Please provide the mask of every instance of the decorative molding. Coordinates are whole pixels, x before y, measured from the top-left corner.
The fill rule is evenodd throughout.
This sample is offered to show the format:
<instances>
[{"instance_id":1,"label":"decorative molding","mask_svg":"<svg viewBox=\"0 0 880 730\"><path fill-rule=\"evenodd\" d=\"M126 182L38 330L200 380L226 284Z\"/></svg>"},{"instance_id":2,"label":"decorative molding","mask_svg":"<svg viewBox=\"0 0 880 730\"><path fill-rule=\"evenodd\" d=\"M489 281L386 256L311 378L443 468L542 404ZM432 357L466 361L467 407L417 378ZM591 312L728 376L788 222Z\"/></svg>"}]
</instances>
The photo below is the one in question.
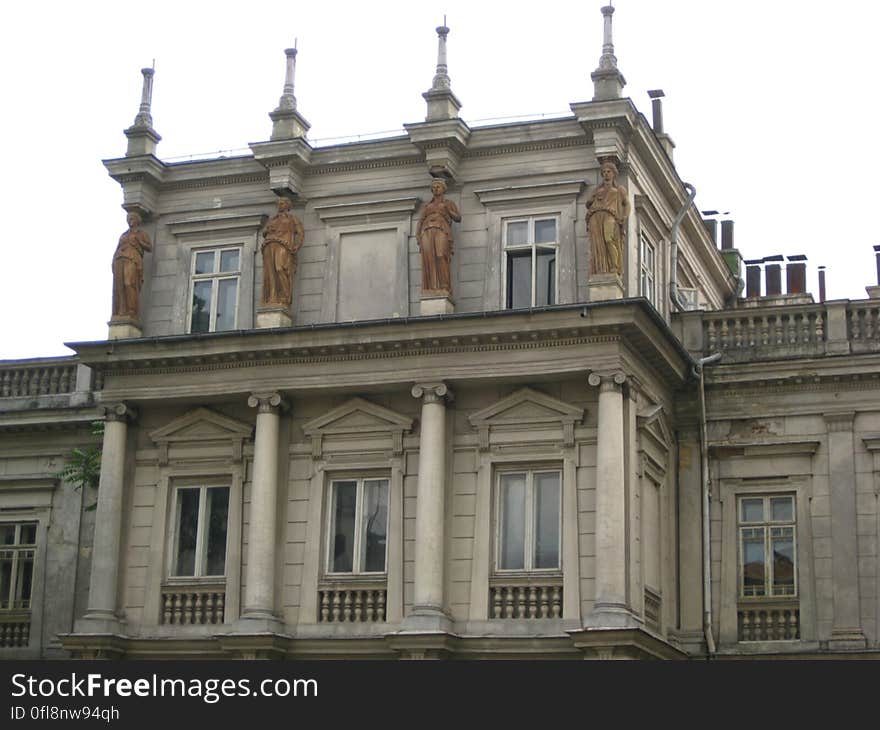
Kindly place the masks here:
<instances>
[{"instance_id":1,"label":"decorative molding","mask_svg":"<svg viewBox=\"0 0 880 730\"><path fill-rule=\"evenodd\" d=\"M750 457L815 455L822 441L793 438L791 440L777 439L772 441L754 442L709 442L708 447L710 452L717 458L736 456Z\"/></svg>"},{"instance_id":2,"label":"decorative molding","mask_svg":"<svg viewBox=\"0 0 880 730\"><path fill-rule=\"evenodd\" d=\"M248 184L265 184L268 180L268 174L264 171L251 173L227 175L203 178L195 180L189 180L169 181L162 186L162 191L174 191L188 189L202 189L212 187L222 187L231 185Z\"/></svg>"},{"instance_id":3,"label":"decorative molding","mask_svg":"<svg viewBox=\"0 0 880 730\"><path fill-rule=\"evenodd\" d=\"M248 398L248 406L252 408L257 408L259 414L271 413L276 414L280 411L288 409L288 404L278 392L254 392Z\"/></svg>"},{"instance_id":4,"label":"decorative molding","mask_svg":"<svg viewBox=\"0 0 880 730\"><path fill-rule=\"evenodd\" d=\"M200 406L164 426L149 433L149 437L158 446L158 463L163 466L169 464L169 446L182 443L198 443L224 441L230 441L233 462L240 463L243 457L243 442L253 436L253 426Z\"/></svg>"},{"instance_id":5,"label":"decorative molding","mask_svg":"<svg viewBox=\"0 0 880 730\"><path fill-rule=\"evenodd\" d=\"M312 439L312 456L317 459L323 457L325 436L362 436L368 434L386 434L392 441L392 454L397 455L403 454L403 433L411 431L413 426L413 420L387 408L377 405L359 397L355 397L317 418L311 420L302 426L303 433Z\"/></svg>"},{"instance_id":6,"label":"decorative molding","mask_svg":"<svg viewBox=\"0 0 880 730\"><path fill-rule=\"evenodd\" d=\"M593 371L588 375L588 384L594 387L598 386L600 394L615 391L620 391L627 380L627 375L621 371L610 373L601 373Z\"/></svg>"},{"instance_id":7,"label":"decorative molding","mask_svg":"<svg viewBox=\"0 0 880 730\"><path fill-rule=\"evenodd\" d=\"M585 188L586 184L584 180L566 180L555 182L482 189L473 191L482 205L489 207L494 205L520 202L534 202L544 198L577 198Z\"/></svg>"},{"instance_id":8,"label":"decorative molding","mask_svg":"<svg viewBox=\"0 0 880 730\"><path fill-rule=\"evenodd\" d=\"M414 398L421 399L426 404L450 401L454 400L454 395L445 383L441 382L437 383L424 383L416 384L411 388L411 393Z\"/></svg>"},{"instance_id":9,"label":"decorative molding","mask_svg":"<svg viewBox=\"0 0 880 730\"><path fill-rule=\"evenodd\" d=\"M492 433L502 431L522 431L529 432L538 426L558 425L562 431L562 445L569 447L574 445L574 424L583 422L586 411L546 395L528 387L524 387L491 405L470 415L469 422L477 430L479 450L484 452L490 450Z\"/></svg>"},{"instance_id":10,"label":"decorative molding","mask_svg":"<svg viewBox=\"0 0 880 730\"><path fill-rule=\"evenodd\" d=\"M828 433L839 432L847 432L853 430L853 424L855 415L855 411L848 411L836 413L825 413L823 415Z\"/></svg>"},{"instance_id":11,"label":"decorative molding","mask_svg":"<svg viewBox=\"0 0 880 730\"><path fill-rule=\"evenodd\" d=\"M105 421L114 422L114 421L125 422L132 422L136 419L138 414L136 409L127 403L118 403L99 406L98 409Z\"/></svg>"},{"instance_id":12,"label":"decorative molding","mask_svg":"<svg viewBox=\"0 0 880 730\"><path fill-rule=\"evenodd\" d=\"M587 137L579 136L541 142L528 142L487 147L470 148L464 153L463 158L468 159L481 157L550 150L583 146L587 146L591 143Z\"/></svg>"},{"instance_id":13,"label":"decorative molding","mask_svg":"<svg viewBox=\"0 0 880 730\"><path fill-rule=\"evenodd\" d=\"M332 223L342 219L365 218L379 216L393 216L399 218L405 217L412 214L421 201L419 197L402 197L404 198L387 199L371 201L357 201L314 206L314 211L322 221Z\"/></svg>"},{"instance_id":14,"label":"decorative molding","mask_svg":"<svg viewBox=\"0 0 880 730\"><path fill-rule=\"evenodd\" d=\"M267 215L262 213L254 214L226 214L207 215L175 221L165 223L174 236L182 236L214 233L221 231L241 230L251 232L259 230L265 223Z\"/></svg>"},{"instance_id":15,"label":"decorative molding","mask_svg":"<svg viewBox=\"0 0 880 730\"><path fill-rule=\"evenodd\" d=\"M312 167L308 171L310 175L319 175L355 171L390 168L424 164L424 159L420 156L408 156L400 158L393 158L385 160L375 160L356 162L348 162L333 164L329 163Z\"/></svg>"}]
</instances>

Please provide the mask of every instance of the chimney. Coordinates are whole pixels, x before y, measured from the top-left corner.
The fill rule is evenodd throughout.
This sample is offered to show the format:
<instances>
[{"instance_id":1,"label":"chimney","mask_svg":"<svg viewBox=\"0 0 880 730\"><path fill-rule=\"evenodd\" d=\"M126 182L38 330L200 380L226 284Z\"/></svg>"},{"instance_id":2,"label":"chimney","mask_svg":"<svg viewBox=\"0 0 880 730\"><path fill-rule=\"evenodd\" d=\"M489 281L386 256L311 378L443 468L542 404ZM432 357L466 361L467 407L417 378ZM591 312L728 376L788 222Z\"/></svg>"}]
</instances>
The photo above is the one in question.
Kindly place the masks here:
<instances>
[{"instance_id":1,"label":"chimney","mask_svg":"<svg viewBox=\"0 0 880 730\"><path fill-rule=\"evenodd\" d=\"M652 101L652 128L657 138L670 160L672 160L673 152L675 145L670 136L665 133L663 124L662 103L661 99L666 95L661 89L654 89L647 92Z\"/></svg>"},{"instance_id":2,"label":"chimney","mask_svg":"<svg viewBox=\"0 0 880 730\"><path fill-rule=\"evenodd\" d=\"M734 240L733 236L734 222L731 220L726 220L721 222L721 250L729 250L734 248Z\"/></svg>"},{"instance_id":3,"label":"chimney","mask_svg":"<svg viewBox=\"0 0 880 730\"><path fill-rule=\"evenodd\" d=\"M762 260L765 264L765 297L778 296L782 294L781 281L781 264L774 262L779 262L784 260L783 255L776 255L774 256L766 257Z\"/></svg>"},{"instance_id":4,"label":"chimney","mask_svg":"<svg viewBox=\"0 0 880 730\"><path fill-rule=\"evenodd\" d=\"M825 266L818 266L819 292L819 296L820 302L826 302L826 277Z\"/></svg>"},{"instance_id":5,"label":"chimney","mask_svg":"<svg viewBox=\"0 0 880 730\"><path fill-rule=\"evenodd\" d=\"M876 263L877 281L877 285L870 285L866 287L867 296L871 299L880 299L880 245L874 245L873 247L875 254Z\"/></svg>"},{"instance_id":6,"label":"chimney","mask_svg":"<svg viewBox=\"0 0 880 730\"><path fill-rule=\"evenodd\" d=\"M747 298L759 298L761 295L761 267L762 259L745 261L746 267L746 294Z\"/></svg>"},{"instance_id":7,"label":"chimney","mask_svg":"<svg viewBox=\"0 0 880 730\"><path fill-rule=\"evenodd\" d=\"M715 219L705 218L703 220L704 225L710 236L712 240L713 244L717 245L717 222Z\"/></svg>"},{"instance_id":8,"label":"chimney","mask_svg":"<svg viewBox=\"0 0 880 730\"><path fill-rule=\"evenodd\" d=\"M786 266L786 282L787 294L802 294L806 292L806 261L807 257L804 255L787 256L788 262Z\"/></svg>"}]
</instances>

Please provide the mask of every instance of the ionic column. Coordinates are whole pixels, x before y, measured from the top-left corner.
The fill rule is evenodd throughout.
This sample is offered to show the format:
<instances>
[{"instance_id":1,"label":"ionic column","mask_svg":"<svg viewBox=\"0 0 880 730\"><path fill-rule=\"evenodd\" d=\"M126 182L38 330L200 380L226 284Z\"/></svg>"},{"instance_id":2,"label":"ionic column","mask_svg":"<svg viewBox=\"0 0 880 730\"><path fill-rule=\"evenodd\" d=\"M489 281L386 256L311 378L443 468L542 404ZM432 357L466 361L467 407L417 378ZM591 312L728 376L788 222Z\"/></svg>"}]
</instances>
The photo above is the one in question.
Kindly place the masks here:
<instances>
[{"instance_id":1,"label":"ionic column","mask_svg":"<svg viewBox=\"0 0 880 730\"><path fill-rule=\"evenodd\" d=\"M412 389L412 396L422 400L419 453L419 464L416 521L415 567L414 586L413 617L426 616L435 618L430 625L438 630L445 627L449 620L444 611L444 530L447 445L446 440L446 412L445 399L451 398L451 393L444 383L416 384Z\"/></svg>"},{"instance_id":2,"label":"ionic column","mask_svg":"<svg viewBox=\"0 0 880 730\"><path fill-rule=\"evenodd\" d=\"M599 386L596 485L596 590L591 624L608 625L622 625L630 622L615 618L609 619L607 614L628 614L626 606L626 531L625 490L624 415L622 386L626 380L625 374L618 372L610 374L590 373L588 380L590 386Z\"/></svg>"},{"instance_id":3,"label":"ionic column","mask_svg":"<svg viewBox=\"0 0 880 730\"><path fill-rule=\"evenodd\" d=\"M248 533L248 544L243 619L278 620L274 614L275 602L275 570L280 412L286 405L278 392L265 393L254 393L248 399L248 405L257 409Z\"/></svg>"},{"instance_id":4,"label":"ionic column","mask_svg":"<svg viewBox=\"0 0 880 730\"><path fill-rule=\"evenodd\" d=\"M104 430L90 581L88 606L84 619L91 622L106 622L99 631L113 631L118 627L117 606L117 596L120 550L128 422L136 416L134 409L123 403L104 408Z\"/></svg>"}]
</instances>

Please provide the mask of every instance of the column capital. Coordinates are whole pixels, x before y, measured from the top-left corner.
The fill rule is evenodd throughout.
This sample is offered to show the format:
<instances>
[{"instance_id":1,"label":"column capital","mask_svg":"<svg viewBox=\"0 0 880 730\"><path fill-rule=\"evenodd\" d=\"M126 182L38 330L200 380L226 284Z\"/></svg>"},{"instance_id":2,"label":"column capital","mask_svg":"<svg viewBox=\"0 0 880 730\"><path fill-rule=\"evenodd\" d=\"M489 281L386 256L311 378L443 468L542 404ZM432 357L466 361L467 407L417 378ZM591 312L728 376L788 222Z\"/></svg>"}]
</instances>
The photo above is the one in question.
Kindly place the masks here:
<instances>
[{"instance_id":1,"label":"column capital","mask_svg":"<svg viewBox=\"0 0 880 730\"><path fill-rule=\"evenodd\" d=\"M254 392L248 398L248 405L253 408L257 408L259 413L273 413L277 414L280 410L285 410L289 407L287 403L278 392Z\"/></svg>"},{"instance_id":2,"label":"column capital","mask_svg":"<svg viewBox=\"0 0 880 730\"><path fill-rule=\"evenodd\" d=\"M594 372L589 373L588 380L589 385L594 386L599 386L600 393L607 392L614 390L620 390L623 384L627 382L627 376L623 371L607 372Z\"/></svg>"},{"instance_id":3,"label":"column capital","mask_svg":"<svg viewBox=\"0 0 880 730\"><path fill-rule=\"evenodd\" d=\"M103 405L99 408L105 421L129 422L134 421L137 417L137 410L132 406L123 402L118 403Z\"/></svg>"},{"instance_id":4,"label":"column capital","mask_svg":"<svg viewBox=\"0 0 880 730\"><path fill-rule=\"evenodd\" d=\"M452 392L445 383L441 382L435 383L417 383L412 388L411 393L413 397L422 399L424 403L432 403L453 400L454 396Z\"/></svg>"}]
</instances>

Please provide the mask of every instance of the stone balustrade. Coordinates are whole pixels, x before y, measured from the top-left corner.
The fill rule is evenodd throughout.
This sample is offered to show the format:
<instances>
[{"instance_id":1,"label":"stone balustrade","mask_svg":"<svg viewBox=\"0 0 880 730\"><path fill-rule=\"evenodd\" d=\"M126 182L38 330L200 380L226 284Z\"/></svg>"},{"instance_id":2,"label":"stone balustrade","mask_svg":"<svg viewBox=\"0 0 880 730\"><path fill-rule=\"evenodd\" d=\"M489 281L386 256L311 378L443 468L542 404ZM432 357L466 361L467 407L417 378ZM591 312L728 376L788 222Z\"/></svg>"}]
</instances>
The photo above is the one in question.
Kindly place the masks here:
<instances>
[{"instance_id":1,"label":"stone balustrade","mask_svg":"<svg viewBox=\"0 0 880 730\"><path fill-rule=\"evenodd\" d=\"M757 603L751 604L740 603L737 613L738 621L738 641L769 641L796 640L800 638L799 623L799 610L797 602L769 603Z\"/></svg>"},{"instance_id":2,"label":"stone balustrade","mask_svg":"<svg viewBox=\"0 0 880 730\"><path fill-rule=\"evenodd\" d=\"M386 620L386 605L387 595L386 584L383 582L371 584L334 584L320 587L318 592L319 604L319 623L363 623L382 622Z\"/></svg>"},{"instance_id":3,"label":"stone balustrade","mask_svg":"<svg viewBox=\"0 0 880 730\"><path fill-rule=\"evenodd\" d=\"M562 603L563 591L562 578L544 581L495 579L491 584L489 602L490 618L497 619L559 619L562 615Z\"/></svg>"},{"instance_id":4,"label":"stone balustrade","mask_svg":"<svg viewBox=\"0 0 880 730\"><path fill-rule=\"evenodd\" d=\"M180 625L207 625L220 624L224 623L225 599L225 583L213 585L164 586L162 590L162 609L161 624Z\"/></svg>"},{"instance_id":5,"label":"stone balustrade","mask_svg":"<svg viewBox=\"0 0 880 730\"><path fill-rule=\"evenodd\" d=\"M101 390L103 386L103 378L102 374L80 365L77 357L63 357L59 358L48 358L0 361L0 398L36 398L42 396L50 396L72 394L80 391L84 392Z\"/></svg>"},{"instance_id":6,"label":"stone balustrade","mask_svg":"<svg viewBox=\"0 0 880 730\"><path fill-rule=\"evenodd\" d=\"M0 648L25 647L28 645L30 636L30 611L0 611Z\"/></svg>"}]
</instances>

